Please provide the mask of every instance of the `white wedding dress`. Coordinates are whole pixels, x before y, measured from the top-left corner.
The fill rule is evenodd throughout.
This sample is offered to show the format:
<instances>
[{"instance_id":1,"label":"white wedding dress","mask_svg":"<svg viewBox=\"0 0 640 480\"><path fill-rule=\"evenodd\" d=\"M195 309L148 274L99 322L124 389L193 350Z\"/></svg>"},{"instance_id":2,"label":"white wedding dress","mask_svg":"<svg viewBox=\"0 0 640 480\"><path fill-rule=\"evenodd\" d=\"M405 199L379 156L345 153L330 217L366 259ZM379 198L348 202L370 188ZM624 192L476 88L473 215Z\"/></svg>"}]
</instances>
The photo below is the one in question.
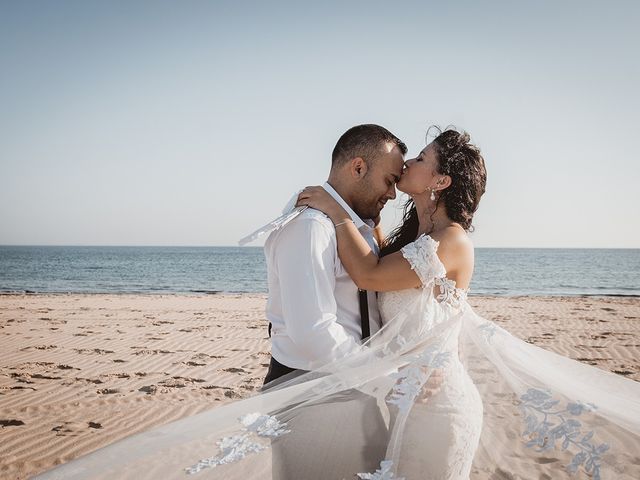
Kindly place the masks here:
<instances>
[{"instance_id":1,"label":"white wedding dress","mask_svg":"<svg viewBox=\"0 0 640 480\"><path fill-rule=\"evenodd\" d=\"M477 315L466 302L466 293L449 280L437 254L438 243L425 234L401 250L421 280L424 287L380 294L379 299L384 325L356 353L311 372L289 378L253 396L136 434L35 477L39 479L234 479L313 480L520 479L565 479L580 478L631 480L640 479L640 383L561 356L519 340L494 323ZM440 386L434 395L423 399L423 387L440 372Z\"/></svg>"},{"instance_id":2,"label":"white wedding dress","mask_svg":"<svg viewBox=\"0 0 640 480\"><path fill-rule=\"evenodd\" d=\"M404 422L402 442L392 460L398 467L398 475L408 478L423 478L437 480L468 478L482 428L483 409L480 395L459 358L459 336L462 322L454 322L442 334L446 339L439 352L442 359L441 371L443 379L438 392L425 403L414 403L408 398L401 398L397 403L398 411L394 411L394 422ZM383 323L396 317L410 304L422 297L425 314L420 318L421 324L416 326L422 335L427 335L435 326L461 314L466 306L466 291L456 287L455 282L446 277L446 269L436 254L438 243L429 236L424 235L400 250L422 282L422 287L383 293L379 294L379 305ZM403 380L413 367L399 371ZM411 374L426 376L423 372L416 371Z\"/></svg>"}]
</instances>

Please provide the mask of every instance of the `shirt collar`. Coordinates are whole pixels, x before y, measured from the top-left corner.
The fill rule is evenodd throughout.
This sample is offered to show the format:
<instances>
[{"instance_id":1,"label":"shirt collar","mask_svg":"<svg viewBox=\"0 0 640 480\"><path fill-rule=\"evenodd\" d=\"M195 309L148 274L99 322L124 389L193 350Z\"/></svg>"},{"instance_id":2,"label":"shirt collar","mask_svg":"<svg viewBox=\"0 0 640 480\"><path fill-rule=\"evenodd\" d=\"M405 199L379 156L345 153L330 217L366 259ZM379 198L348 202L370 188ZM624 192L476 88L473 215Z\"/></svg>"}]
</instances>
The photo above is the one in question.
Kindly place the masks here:
<instances>
[{"instance_id":1,"label":"shirt collar","mask_svg":"<svg viewBox=\"0 0 640 480\"><path fill-rule=\"evenodd\" d=\"M327 181L322 186L346 211L358 229L364 228L374 228L374 222L368 219L364 222L343 199Z\"/></svg>"}]
</instances>

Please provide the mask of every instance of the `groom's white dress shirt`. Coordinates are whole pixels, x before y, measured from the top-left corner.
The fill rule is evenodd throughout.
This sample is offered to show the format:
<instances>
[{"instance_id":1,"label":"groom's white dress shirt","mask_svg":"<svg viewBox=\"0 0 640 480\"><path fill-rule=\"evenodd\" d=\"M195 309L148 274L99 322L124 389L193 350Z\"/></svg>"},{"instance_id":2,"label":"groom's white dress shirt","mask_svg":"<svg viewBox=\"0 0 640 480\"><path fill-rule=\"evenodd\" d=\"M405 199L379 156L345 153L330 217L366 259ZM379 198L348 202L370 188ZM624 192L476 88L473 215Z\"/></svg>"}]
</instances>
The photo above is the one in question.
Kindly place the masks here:
<instances>
[{"instance_id":1,"label":"groom's white dress shirt","mask_svg":"<svg viewBox=\"0 0 640 480\"><path fill-rule=\"evenodd\" d=\"M272 357L287 367L309 370L341 357L360 348L361 338L361 324L357 286L348 275L338 256L335 228L331 220L319 210L308 208L283 228L272 232L267 239L264 246L268 276L269 295L265 314L272 325ZM373 233L374 222L361 220L329 184L325 183L323 187L344 207L365 239L377 254L378 250ZM380 328L380 316L374 292L368 292L368 299L371 335ZM295 196L287 207L292 208L295 203Z\"/></svg>"}]
</instances>

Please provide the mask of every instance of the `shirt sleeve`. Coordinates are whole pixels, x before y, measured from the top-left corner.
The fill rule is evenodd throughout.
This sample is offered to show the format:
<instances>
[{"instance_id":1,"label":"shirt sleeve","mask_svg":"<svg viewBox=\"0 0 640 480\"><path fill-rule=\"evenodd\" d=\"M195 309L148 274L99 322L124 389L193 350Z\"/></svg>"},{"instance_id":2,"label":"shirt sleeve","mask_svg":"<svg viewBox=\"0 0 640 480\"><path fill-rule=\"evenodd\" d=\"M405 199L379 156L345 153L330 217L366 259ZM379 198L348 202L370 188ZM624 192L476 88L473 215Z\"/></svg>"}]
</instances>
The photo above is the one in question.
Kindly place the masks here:
<instances>
[{"instance_id":1,"label":"shirt sleeve","mask_svg":"<svg viewBox=\"0 0 640 480\"><path fill-rule=\"evenodd\" d=\"M334 290L336 281L334 270L337 253L335 235L330 225L315 217L300 217L285 228L280 235L275 260L281 284L281 300L284 319L288 335L301 352L305 352L310 363L317 365L336 359L360 348L359 344L337 321L337 307Z\"/></svg>"}]
</instances>

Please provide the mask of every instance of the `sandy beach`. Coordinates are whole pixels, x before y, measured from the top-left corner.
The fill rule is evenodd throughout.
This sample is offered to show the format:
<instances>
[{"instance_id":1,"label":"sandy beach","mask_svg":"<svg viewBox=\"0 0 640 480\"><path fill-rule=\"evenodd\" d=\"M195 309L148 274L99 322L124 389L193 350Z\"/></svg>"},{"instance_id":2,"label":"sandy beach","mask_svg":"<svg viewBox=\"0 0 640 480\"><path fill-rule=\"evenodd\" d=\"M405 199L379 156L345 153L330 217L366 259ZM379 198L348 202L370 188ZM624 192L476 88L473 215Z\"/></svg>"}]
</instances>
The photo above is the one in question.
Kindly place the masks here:
<instances>
[{"instance_id":1,"label":"sandy beach","mask_svg":"<svg viewBox=\"0 0 640 480\"><path fill-rule=\"evenodd\" d=\"M266 294L222 295L128 295L31 294L27 295L0 295L0 478L23 479L102 447L131 434L253 394L261 386L268 364L270 347L264 315ZM525 341L640 382L640 297L471 297L470 302L477 312L499 324Z\"/></svg>"}]
</instances>

